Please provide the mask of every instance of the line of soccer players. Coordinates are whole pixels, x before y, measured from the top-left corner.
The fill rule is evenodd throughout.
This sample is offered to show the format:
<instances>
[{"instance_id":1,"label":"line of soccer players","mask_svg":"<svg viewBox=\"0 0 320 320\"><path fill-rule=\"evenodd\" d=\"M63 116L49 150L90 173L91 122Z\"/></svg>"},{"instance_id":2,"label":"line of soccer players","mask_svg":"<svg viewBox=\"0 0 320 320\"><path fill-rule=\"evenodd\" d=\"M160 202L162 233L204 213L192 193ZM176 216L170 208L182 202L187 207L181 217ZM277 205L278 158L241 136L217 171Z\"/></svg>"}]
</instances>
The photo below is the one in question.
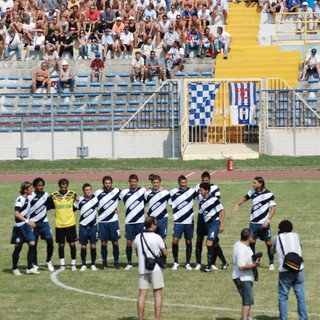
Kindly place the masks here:
<instances>
[{"instance_id":1,"label":"line of soccer players","mask_svg":"<svg viewBox=\"0 0 320 320\"><path fill-rule=\"evenodd\" d=\"M225 210L220 200L221 195L218 186L210 182L210 174L205 171L201 177L202 182L194 188L188 187L186 177L181 175L178 179L178 187L169 191L162 189L160 176L151 174L149 178L152 184L151 188L145 188L138 186L139 178L134 174L129 175L129 187L123 190L113 187L113 179L109 176L104 176L102 180L102 188L93 193L91 185L87 182L82 186L83 195L77 196L75 192L68 189L69 181L65 178L58 180L59 190L50 195L44 190L45 182L42 178L36 178L33 183L27 182L22 183L20 193L15 203L15 219L11 242L15 246L12 258L14 275L21 275L18 266L19 256L24 242L29 245L26 274L39 274L36 248L39 237L47 241L47 252L46 265L50 271L54 271L54 267L51 261L53 250L53 240L47 216L47 211L55 208L55 232L61 271L65 269L65 243L69 243L71 258L71 270L76 270L76 248L75 243L77 239L76 224L74 211L80 210L79 233L79 240L81 247L81 271L86 271L87 246L90 242L91 269L96 270L96 244L99 238L101 243L102 269L107 269L108 241L112 242L114 263L115 268L119 269L119 246L120 232L118 216L118 201L123 200L125 209L125 228L127 265L124 270L132 270L132 245L136 235L142 232L144 228L145 212L145 205L147 205L147 215L157 217L158 233L166 243L168 220L168 205L172 206L173 220L173 231L172 252L174 261L172 269L176 270L179 266L179 241L184 234L186 245L186 260L185 269L191 270L192 241L194 232L194 212L193 207L195 198L199 200L199 210L197 219L196 262L195 269L207 272L217 269L216 264L217 256L222 260L222 269L226 269L229 264L226 260L219 244L219 233L224 231ZM207 265L202 269L201 260L203 241L207 235ZM244 202L240 201L238 206Z\"/></svg>"}]
</instances>

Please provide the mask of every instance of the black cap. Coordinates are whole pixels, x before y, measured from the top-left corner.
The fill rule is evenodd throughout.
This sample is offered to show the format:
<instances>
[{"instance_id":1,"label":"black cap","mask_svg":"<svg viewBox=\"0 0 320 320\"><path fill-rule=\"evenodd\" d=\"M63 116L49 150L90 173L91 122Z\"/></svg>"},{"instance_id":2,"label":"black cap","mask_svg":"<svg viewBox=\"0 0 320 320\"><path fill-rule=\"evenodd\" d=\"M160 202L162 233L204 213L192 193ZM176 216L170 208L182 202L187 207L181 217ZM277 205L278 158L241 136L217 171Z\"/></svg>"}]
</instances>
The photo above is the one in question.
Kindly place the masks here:
<instances>
[{"instance_id":1,"label":"black cap","mask_svg":"<svg viewBox=\"0 0 320 320\"><path fill-rule=\"evenodd\" d=\"M314 53L314 55L317 51L314 47L311 51L311 53Z\"/></svg>"}]
</instances>

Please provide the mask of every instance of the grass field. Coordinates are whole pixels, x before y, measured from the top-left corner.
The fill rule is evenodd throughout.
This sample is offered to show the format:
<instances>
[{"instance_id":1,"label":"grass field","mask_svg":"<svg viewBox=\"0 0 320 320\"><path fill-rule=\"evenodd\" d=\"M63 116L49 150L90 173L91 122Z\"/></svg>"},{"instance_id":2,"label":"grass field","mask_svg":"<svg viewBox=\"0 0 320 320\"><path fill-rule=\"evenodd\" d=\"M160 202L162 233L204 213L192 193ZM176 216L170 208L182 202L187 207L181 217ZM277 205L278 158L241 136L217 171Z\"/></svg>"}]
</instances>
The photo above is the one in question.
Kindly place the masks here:
<instances>
[{"instance_id":1,"label":"grass field","mask_svg":"<svg viewBox=\"0 0 320 320\"><path fill-rule=\"evenodd\" d=\"M9 243L13 220L13 205L19 189L19 184L3 182L0 186L1 198L0 209L3 226L0 244L1 255L0 266L1 270L0 311L0 319L91 319L132 320L136 319L137 276L137 267L130 271L109 269L105 271L92 272L90 269L83 273L68 271L52 274L44 268L45 254L45 242L39 241L39 260L42 272L40 276L24 275L15 278L11 273L11 259L12 247ZM165 281L163 319L171 320L202 319L232 320L240 318L240 298L231 279L232 262L226 272L221 270L207 274L196 271L188 271L181 267L176 271L165 270ZM305 261L305 281L309 319L320 319L319 290L317 271L317 255L320 238L317 227L319 218L318 195L320 184L318 180L274 180L267 181L267 187L276 194L277 211L272 223L273 234L277 234L277 224L284 219L289 219L293 222L295 231L299 233L303 242L303 254ZM243 204L239 213L233 213L232 208L237 199L245 194L251 186L251 180L245 181L215 181L220 187L223 201L227 214L225 231L221 236L221 245L229 262L232 258L232 246L238 239L241 228L248 227L250 207L250 203ZM277 320L277 272L268 271L266 258L260 270L260 280L254 284L255 295L254 316L259 320ZM295 299L291 294L289 305L290 314L288 319L297 319ZM125 250L125 240L122 236L120 253L122 265L126 265ZM83 181L71 181L70 188L80 194ZM26 248L24 248L20 258L20 270L24 271L26 266ZM150 302L146 308L146 319L153 319L153 306ZM57 189L56 182L47 182L46 191L51 192ZM180 242L180 265L184 264L184 243ZM119 209L121 227L123 236L124 218L122 203ZM168 233L169 255L168 262L172 264L171 245L171 232ZM176 186L174 182L164 181L163 186L169 190ZM266 253L265 245L260 241L257 246L257 250ZM91 181L94 189L100 188L100 181ZM123 188L128 185L124 182L115 182L114 185ZM53 210L49 214L51 227L54 227ZM58 260L56 246L53 261L57 266ZM199 181L190 180L188 185L193 186ZM80 262L80 251L78 245L77 261ZM149 182L141 181L140 185L149 186ZM98 245L98 257L100 263L100 245ZM203 249L203 258L205 262L206 248ZM69 250L66 254L67 262L69 261ZM171 219L168 230L172 229ZM152 302L151 292L148 300ZM194 243L193 245L193 263L194 261ZM109 250L109 258L113 255ZM134 262L138 262L135 256Z\"/></svg>"}]
</instances>

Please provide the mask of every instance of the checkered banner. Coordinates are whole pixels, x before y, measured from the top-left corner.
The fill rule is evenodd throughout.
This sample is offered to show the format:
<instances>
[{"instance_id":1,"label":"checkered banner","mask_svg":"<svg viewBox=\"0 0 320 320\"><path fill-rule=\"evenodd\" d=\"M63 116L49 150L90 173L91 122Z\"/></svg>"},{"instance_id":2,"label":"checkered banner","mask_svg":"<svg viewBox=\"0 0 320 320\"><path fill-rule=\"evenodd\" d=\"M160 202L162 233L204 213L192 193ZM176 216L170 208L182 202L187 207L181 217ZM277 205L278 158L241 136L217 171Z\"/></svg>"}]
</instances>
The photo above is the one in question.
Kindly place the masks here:
<instances>
[{"instance_id":1,"label":"checkered banner","mask_svg":"<svg viewBox=\"0 0 320 320\"><path fill-rule=\"evenodd\" d=\"M256 105L256 83L252 82L232 82L230 83L229 84L229 97L230 105L245 106L249 106Z\"/></svg>"},{"instance_id":2,"label":"checkered banner","mask_svg":"<svg viewBox=\"0 0 320 320\"><path fill-rule=\"evenodd\" d=\"M191 106L189 110L189 126L207 126L211 124L212 120L212 114L213 112L216 93L221 83L191 83L190 87L191 91Z\"/></svg>"}]
</instances>

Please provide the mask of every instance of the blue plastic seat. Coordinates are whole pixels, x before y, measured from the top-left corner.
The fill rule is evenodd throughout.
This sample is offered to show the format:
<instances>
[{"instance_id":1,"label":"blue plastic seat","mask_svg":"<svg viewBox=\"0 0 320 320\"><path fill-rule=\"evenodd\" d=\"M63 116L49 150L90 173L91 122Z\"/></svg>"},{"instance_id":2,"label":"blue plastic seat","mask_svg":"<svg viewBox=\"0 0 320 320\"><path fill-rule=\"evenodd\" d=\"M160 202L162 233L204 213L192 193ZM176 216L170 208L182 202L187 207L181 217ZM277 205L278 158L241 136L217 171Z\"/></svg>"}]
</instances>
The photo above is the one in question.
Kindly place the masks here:
<instances>
[{"instance_id":1,"label":"blue plastic seat","mask_svg":"<svg viewBox=\"0 0 320 320\"><path fill-rule=\"evenodd\" d=\"M37 102L32 102L31 105L31 107L36 108L42 107L43 105L43 103Z\"/></svg>"},{"instance_id":2,"label":"blue plastic seat","mask_svg":"<svg viewBox=\"0 0 320 320\"><path fill-rule=\"evenodd\" d=\"M81 107L84 106L84 102L82 101L75 101L74 103L73 101L73 106L79 108L77 107Z\"/></svg>"},{"instance_id":3,"label":"blue plastic seat","mask_svg":"<svg viewBox=\"0 0 320 320\"><path fill-rule=\"evenodd\" d=\"M73 109L75 110L71 110L71 114L82 114L82 110L80 109Z\"/></svg>"},{"instance_id":4,"label":"blue plastic seat","mask_svg":"<svg viewBox=\"0 0 320 320\"><path fill-rule=\"evenodd\" d=\"M54 131L65 131L65 127L61 126L55 126L54 129Z\"/></svg>"},{"instance_id":5,"label":"blue plastic seat","mask_svg":"<svg viewBox=\"0 0 320 320\"><path fill-rule=\"evenodd\" d=\"M97 110L93 108L89 108L91 109L86 109L85 112L85 114L93 114L97 113Z\"/></svg>"},{"instance_id":6,"label":"blue plastic seat","mask_svg":"<svg viewBox=\"0 0 320 320\"><path fill-rule=\"evenodd\" d=\"M131 74L127 72L122 72L124 73L120 73L119 76L121 78L130 78Z\"/></svg>"},{"instance_id":7,"label":"blue plastic seat","mask_svg":"<svg viewBox=\"0 0 320 320\"><path fill-rule=\"evenodd\" d=\"M105 122L110 121L111 118L109 117L103 116L99 116L98 118L97 116L97 121L100 122Z\"/></svg>"},{"instance_id":8,"label":"blue plastic seat","mask_svg":"<svg viewBox=\"0 0 320 320\"><path fill-rule=\"evenodd\" d=\"M69 131L80 131L80 126L70 125L72 126L68 126L65 128Z\"/></svg>"},{"instance_id":9,"label":"blue plastic seat","mask_svg":"<svg viewBox=\"0 0 320 320\"><path fill-rule=\"evenodd\" d=\"M101 106L106 107L107 106L111 106L112 105L111 101L109 101L103 100L105 101L101 101Z\"/></svg>"},{"instance_id":10,"label":"blue plastic seat","mask_svg":"<svg viewBox=\"0 0 320 320\"><path fill-rule=\"evenodd\" d=\"M103 85L104 87L108 88L112 88L116 85L115 84L114 82L104 82Z\"/></svg>"},{"instance_id":11,"label":"blue plastic seat","mask_svg":"<svg viewBox=\"0 0 320 320\"><path fill-rule=\"evenodd\" d=\"M77 123L81 121L81 117L69 117L69 122L76 122Z\"/></svg>"},{"instance_id":12,"label":"blue plastic seat","mask_svg":"<svg viewBox=\"0 0 320 320\"><path fill-rule=\"evenodd\" d=\"M7 108L13 108L15 106L14 103L9 102L5 102L4 104L3 102L3 106Z\"/></svg>"},{"instance_id":13,"label":"blue plastic seat","mask_svg":"<svg viewBox=\"0 0 320 320\"><path fill-rule=\"evenodd\" d=\"M85 73L81 73L77 75L79 79L80 78L88 78L89 76L90 75Z\"/></svg>"},{"instance_id":14,"label":"blue plastic seat","mask_svg":"<svg viewBox=\"0 0 320 320\"><path fill-rule=\"evenodd\" d=\"M97 125L96 128L96 130L102 130L100 131L107 130L110 128L106 125Z\"/></svg>"},{"instance_id":15,"label":"blue plastic seat","mask_svg":"<svg viewBox=\"0 0 320 320\"><path fill-rule=\"evenodd\" d=\"M193 72L189 72L187 73L189 77L200 77L201 76L200 72L192 71Z\"/></svg>"},{"instance_id":16,"label":"blue plastic seat","mask_svg":"<svg viewBox=\"0 0 320 320\"><path fill-rule=\"evenodd\" d=\"M36 127L30 126L32 127L27 127L26 130L28 132L34 132L38 131L38 128Z\"/></svg>"},{"instance_id":17,"label":"blue plastic seat","mask_svg":"<svg viewBox=\"0 0 320 320\"><path fill-rule=\"evenodd\" d=\"M101 83L99 82L91 82L90 85L90 87L100 87L101 85Z\"/></svg>"},{"instance_id":18,"label":"blue plastic seat","mask_svg":"<svg viewBox=\"0 0 320 320\"><path fill-rule=\"evenodd\" d=\"M94 130L94 126L86 125L82 127L84 128L83 129L86 131L90 131Z\"/></svg>"},{"instance_id":19,"label":"blue plastic seat","mask_svg":"<svg viewBox=\"0 0 320 320\"><path fill-rule=\"evenodd\" d=\"M68 110L64 109L59 109L61 110L57 110L56 113L60 115L63 114L67 114L70 112Z\"/></svg>"},{"instance_id":20,"label":"blue plastic seat","mask_svg":"<svg viewBox=\"0 0 320 320\"><path fill-rule=\"evenodd\" d=\"M83 117L84 122L94 122L95 121L95 117Z\"/></svg>"},{"instance_id":21,"label":"blue plastic seat","mask_svg":"<svg viewBox=\"0 0 320 320\"><path fill-rule=\"evenodd\" d=\"M64 122L62 123L68 122L68 118L64 117L57 117L56 116L55 121L59 123L60 122Z\"/></svg>"},{"instance_id":22,"label":"blue plastic seat","mask_svg":"<svg viewBox=\"0 0 320 320\"><path fill-rule=\"evenodd\" d=\"M76 87L83 88L87 87L87 83L85 82L77 82L76 85Z\"/></svg>"},{"instance_id":23,"label":"blue plastic seat","mask_svg":"<svg viewBox=\"0 0 320 320\"><path fill-rule=\"evenodd\" d=\"M99 113L106 114L110 114L111 113L111 109L109 108L101 108L103 109L99 109Z\"/></svg>"},{"instance_id":24,"label":"blue plastic seat","mask_svg":"<svg viewBox=\"0 0 320 320\"><path fill-rule=\"evenodd\" d=\"M105 74L105 77L108 78L115 78L116 76L116 74L112 73L109 73Z\"/></svg>"}]
</instances>

